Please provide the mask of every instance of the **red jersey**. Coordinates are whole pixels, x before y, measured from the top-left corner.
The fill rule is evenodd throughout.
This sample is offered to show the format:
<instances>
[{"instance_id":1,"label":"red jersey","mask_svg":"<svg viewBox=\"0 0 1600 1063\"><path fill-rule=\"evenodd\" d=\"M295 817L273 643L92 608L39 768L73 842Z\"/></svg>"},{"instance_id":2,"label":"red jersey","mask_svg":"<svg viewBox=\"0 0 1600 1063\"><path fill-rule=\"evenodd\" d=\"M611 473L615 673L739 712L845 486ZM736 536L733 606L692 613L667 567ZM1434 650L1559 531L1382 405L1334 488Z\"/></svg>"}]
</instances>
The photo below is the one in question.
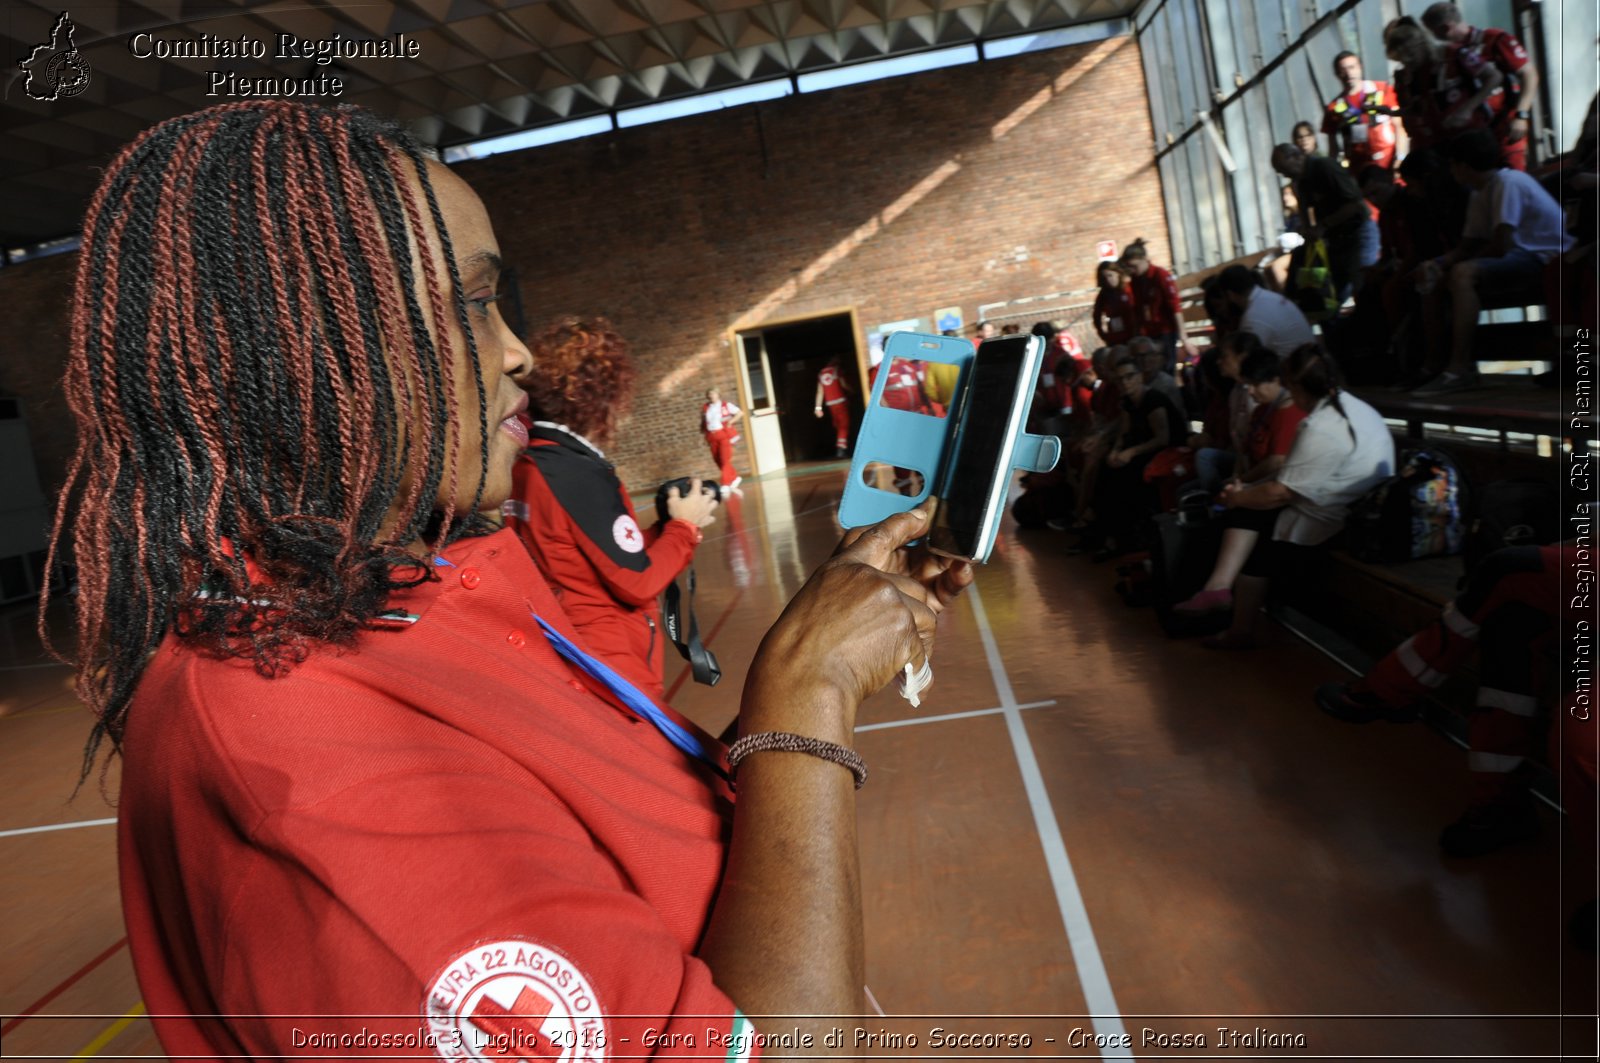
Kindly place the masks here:
<instances>
[{"instance_id":1,"label":"red jersey","mask_svg":"<svg viewBox=\"0 0 1600 1063\"><path fill-rule=\"evenodd\" d=\"M1522 102L1515 99L1520 89L1520 74L1529 61L1527 52L1518 39L1507 31L1496 28L1472 28L1464 42L1454 47L1459 51L1471 53L1478 61L1490 63L1499 69L1508 81L1501 88L1513 98L1512 102Z\"/></svg>"},{"instance_id":2,"label":"red jersey","mask_svg":"<svg viewBox=\"0 0 1600 1063\"><path fill-rule=\"evenodd\" d=\"M894 359L882 396L882 405L891 408L925 413L927 406L918 372L913 364L903 359Z\"/></svg>"},{"instance_id":3,"label":"red jersey","mask_svg":"<svg viewBox=\"0 0 1600 1063\"><path fill-rule=\"evenodd\" d=\"M1125 344L1135 336L1135 326L1131 290L1126 284L1117 288L1100 288L1093 307L1093 321L1095 330L1105 345L1110 346Z\"/></svg>"},{"instance_id":4,"label":"red jersey","mask_svg":"<svg viewBox=\"0 0 1600 1063\"><path fill-rule=\"evenodd\" d=\"M586 648L659 703L663 698L665 642L661 632L657 598L690 563L701 534L689 521L671 520L641 530L629 496L603 455L563 429L535 423L530 445L513 468L514 493L501 508L508 527L516 531L549 583Z\"/></svg>"},{"instance_id":5,"label":"red jersey","mask_svg":"<svg viewBox=\"0 0 1600 1063\"><path fill-rule=\"evenodd\" d=\"M1152 264L1144 275L1130 278L1130 288L1136 334L1160 338L1178 331L1178 320L1181 313L1181 299L1172 272Z\"/></svg>"},{"instance_id":6,"label":"red jersey","mask_svg":"<svg viewBox=\"0 0 1600 1063\"><path fill-rule=\"evenodd\" d=\"M698 1048L653 1050L705 1054L705 1028L738 1033L745 1022L693 952L703 935L724 862L732 799L715 775L556 654L534 617L572 638L572 627L513 532L506 530L449 546L427 583L391 594L392 628L362 631L351 648L318 648L274 679L262 678L249 661L204 655L170 633L140 679L127 720L118 826L119 874L130 947L144 1000L167 1055L201 1058L384 1055L535 1056L576 1060L651 1050L643 1030L691 1033Z\"/></svg>"},{"instance_id":7,"label":"red jersey","mask_svg":"<svg viewBox=\"0 0 1600 1063\"><path fill-rule=\"evenodd\" d=\"M1436 148L1458 132L1446 128L1443 123L1479 91L1484 61L1474 53L1455 48L1448 48L1442 61L1415 68L1403 68L1395 85L1396 94L1405 113L1405 126L1413 151L1425 148ZM1503 92L1497 91L1469 114L1466 128L1481 128L1491 125L1503 103Z\"/></svg>"},{"instance_id":8,"label":"red jersey","mask_svg":"<svg viewBox=\"0 0 1600 1063\"><path fill-rule=\"evenodd\" d=\"M1459 61L1466 69L1479 70L1485 65L1493 65L1503 76L1502 86L1488 101L1492 114L1491 125L1501 137L1507 166L1519 170L1526 170L1527 136L1514 141L1509 138L1509 129L1517 111L1529 109L1531 102L1523 99L1521 73L1529 61L1526 50L1517 38L1507 31L1494 28L1472 28L1464 42L1454 48L1460 55Z\"/></svg>"},{"instance_id":9,"label":"red jersey","mask_svg":"<svg viewBox=\"0 0 1600 1063\"><path fill-rule=\"evenodd\" d=\"M830 365L823 368L818 377L818 381L822 390L824 406L830 406L845 402L847 398L848 393L843 383L842 376L838 368Z\"/></svg>"},{"instance_id":10,"label":"red jersey","mask_svg":"<svg viewBox=\"0 0 1600 1063\"><path fill-rule=\"evenodd\" d=\"M1337 136L1352 174L1358 174L1365 166L1376 165L1386 168L1394 167L1397 144L1397 123L1390 115L1371 112L1371 108L1380 107L1398 109L1399 102L1393 87L1386 82L1365 81L1353 92L1335 97L1326 107L1321 130L1323 134Z\"/></svg>"},{"instance_id":11,"label":"red jersey","mask_svg":"<svg viewBox=\"0 0 1600 1063\"><path fill-rule=\"evenodd\" d=\"M1286 397L1272 405L1259 405L1251 414L1250 428L1246 446L1246 454L1252 465L1272 456L1287 456L1295 440L1301 423L1308 414Z\"/></svg>"}]
</instances>

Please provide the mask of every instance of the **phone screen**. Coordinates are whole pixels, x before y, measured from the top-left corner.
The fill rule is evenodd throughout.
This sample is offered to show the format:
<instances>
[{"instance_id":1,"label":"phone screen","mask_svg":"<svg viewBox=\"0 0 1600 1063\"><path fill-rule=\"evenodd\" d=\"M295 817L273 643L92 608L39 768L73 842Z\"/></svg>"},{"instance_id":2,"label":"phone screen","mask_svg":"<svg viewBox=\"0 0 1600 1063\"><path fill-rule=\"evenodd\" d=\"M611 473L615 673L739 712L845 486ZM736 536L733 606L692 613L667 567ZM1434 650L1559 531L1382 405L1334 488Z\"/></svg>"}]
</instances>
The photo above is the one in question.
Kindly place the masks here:
<instances>
[{"instance_id":1,"label":"phone screen","mask_svg":"<svg viewBox=\"0 0 1600 1063\"><path fill-rule=\"evenodd\" d=\"M1031 362L1028 356L1032 335L985 340L975 355L963 395L954 458L942 477L944 488L929 536L929 546L939 553L977 561L990 541L989 531L1000 516L1010 476L1012 455L1020 420L1025 415L1032 382L1021 379Z\"/></svg>"}]
</instances>

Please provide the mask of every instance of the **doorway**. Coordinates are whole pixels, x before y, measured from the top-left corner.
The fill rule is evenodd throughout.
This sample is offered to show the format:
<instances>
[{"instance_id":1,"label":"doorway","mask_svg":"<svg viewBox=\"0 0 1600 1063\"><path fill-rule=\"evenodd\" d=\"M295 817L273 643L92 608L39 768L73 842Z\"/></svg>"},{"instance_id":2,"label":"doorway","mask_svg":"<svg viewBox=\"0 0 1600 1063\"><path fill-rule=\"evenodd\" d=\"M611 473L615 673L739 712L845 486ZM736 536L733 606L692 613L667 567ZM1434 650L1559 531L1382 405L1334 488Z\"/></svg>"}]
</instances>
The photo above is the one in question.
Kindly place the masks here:
<instances>
[{"instance_id":1,"label":"doorway","mask_svg":"<svg viewBox=\"0 0 1600 1063\"><path fill-rule=\"evenodd\" d=\"M740 371L749 402L751 444L758 470L765 473L792 463L834 459L836 430L830 417L816 417L814 409L819 374L831 360L836 359L849 393L847 403L851 416L851 444L860 421L865 392L861 372L854 314L849 310L778 322L736 332L736 347L740 355Z\"/></svg>"}]
</instances>

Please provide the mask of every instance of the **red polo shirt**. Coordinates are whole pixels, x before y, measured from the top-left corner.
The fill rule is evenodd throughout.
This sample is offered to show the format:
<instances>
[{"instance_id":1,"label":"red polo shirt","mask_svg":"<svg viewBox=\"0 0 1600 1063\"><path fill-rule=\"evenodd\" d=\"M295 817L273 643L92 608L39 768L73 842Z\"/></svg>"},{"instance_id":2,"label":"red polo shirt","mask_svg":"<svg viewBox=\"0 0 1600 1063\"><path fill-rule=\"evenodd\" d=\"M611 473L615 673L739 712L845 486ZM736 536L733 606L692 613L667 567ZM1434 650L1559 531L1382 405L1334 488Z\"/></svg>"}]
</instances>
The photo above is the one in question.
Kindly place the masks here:
<instances>
[{"instance_id":1,"label":"red polo shirt","mask_svg":"<svg viewBox=\"0 0 1600 1063\"><path fill-rule=\"evenodd\" d=\"M568 667L540 633L535 613L572 638L572 627L510 530L452 545L435 581L392 595L391 605L415 621L361 633L352 649L319 648L275 679L262 678L246 660L205 657L170 635L145 670L128 715L119 821L120 878L131 948L145 1003L164 1048L171 1056L426 1055L565 1059L707 1050L707 1027L725 1036L748 1028L694 952L702 935L722 870L731 804L716 777ZM651 1046L642 1039L648 1029L693 1035L693 1045Z\"/></svg>"},{"instance_id":2,"label":"red polo shirt","mask_svg":"<svg viewBox=\"0 0 1600 1063\"><path fill-rule=\"evenodd\" d=\"M1129 287L1137 334L1154 337L1161 337L1178 331L1178 319L1182 312L1181 297L1173 276L1169 270L1152 264L1143 276L1130 276Z\"/></svg>"}]
</instances>

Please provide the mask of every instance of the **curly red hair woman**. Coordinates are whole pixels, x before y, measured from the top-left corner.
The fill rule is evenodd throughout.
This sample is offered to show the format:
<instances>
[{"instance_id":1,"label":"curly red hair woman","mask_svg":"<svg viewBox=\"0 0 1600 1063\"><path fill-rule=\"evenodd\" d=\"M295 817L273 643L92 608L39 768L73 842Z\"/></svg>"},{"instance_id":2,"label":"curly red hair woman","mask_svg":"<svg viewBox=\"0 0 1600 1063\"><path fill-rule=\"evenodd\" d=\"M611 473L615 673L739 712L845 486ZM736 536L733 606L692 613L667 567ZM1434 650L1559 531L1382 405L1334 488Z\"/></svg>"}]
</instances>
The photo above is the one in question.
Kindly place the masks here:
<instances>
[{"instance_id":1,"label":"curly red hair woman","mask_svg":"<svg viewBox=\"0 0 1600 1063\"><path fill-rule=\"evenodd\" d=\"M615 441L618 423L631 409L636 371L625 341L604 316L586 319L568 315L550 324L530 342L534 367L524 384L537 417L562 424L605 447Z\"/></svg>"},{"instance_id":2,"label":"curly red hair woman","mask_svg":"<svg viewBox=\"0 0 1600 1063\"><path fill-rule=\"evenodd\" d=\"M630 406L635 372L625 341L606 319L566 316L546 327L532 342L533 367L521 382L530 397L530 442L513 471L513 495L502 505L502 515L523 541L544 576L561 595L564 608L593 654L658 702L664 701L664 644L657 599L691 563L704 526L712 521L717 495L703 493L697 480L689 492L670 491L666 518L643 530L627 492L602 449L614 440L618 423Z\"/></svg>"}]
</instances>

